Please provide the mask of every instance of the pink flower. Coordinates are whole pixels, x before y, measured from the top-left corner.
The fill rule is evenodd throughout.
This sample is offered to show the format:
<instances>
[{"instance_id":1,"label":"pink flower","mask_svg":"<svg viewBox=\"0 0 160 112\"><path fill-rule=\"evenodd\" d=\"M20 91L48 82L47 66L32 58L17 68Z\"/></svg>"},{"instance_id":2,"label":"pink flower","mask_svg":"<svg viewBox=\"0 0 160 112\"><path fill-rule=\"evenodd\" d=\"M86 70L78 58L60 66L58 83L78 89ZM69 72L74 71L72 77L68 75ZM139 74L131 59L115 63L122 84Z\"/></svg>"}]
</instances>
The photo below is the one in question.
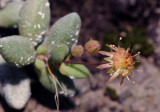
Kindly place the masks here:
<instances>
[{"instance_id":1,"label":"pink flower","mask_svg":"<svg viewBox=\"0 0 160 112\"><path fill-rule=\"evenodd\" d=\"M111 50L111 52L101 51L98 52L101 54L107 56L107 57L103 59L107 61L107 63L105 64L100 65L96 68L101 69L108 68L112 68L107 72L110 73L111 77L107 82L107 84L111 82L116 79L120 74L121 76L120 86L121 85L122 85L124 79L126 76L129 81L129 79L128 75L131 73L134 68L135 61L133 61L133 58L137 56L141 52L137 52L139 53L133 56L130 55L133 53L129 53L129 47L126 51L125 49L120 47L121 46L117 47L114 45L107 45Z\"/></svg>"}]
</instances>

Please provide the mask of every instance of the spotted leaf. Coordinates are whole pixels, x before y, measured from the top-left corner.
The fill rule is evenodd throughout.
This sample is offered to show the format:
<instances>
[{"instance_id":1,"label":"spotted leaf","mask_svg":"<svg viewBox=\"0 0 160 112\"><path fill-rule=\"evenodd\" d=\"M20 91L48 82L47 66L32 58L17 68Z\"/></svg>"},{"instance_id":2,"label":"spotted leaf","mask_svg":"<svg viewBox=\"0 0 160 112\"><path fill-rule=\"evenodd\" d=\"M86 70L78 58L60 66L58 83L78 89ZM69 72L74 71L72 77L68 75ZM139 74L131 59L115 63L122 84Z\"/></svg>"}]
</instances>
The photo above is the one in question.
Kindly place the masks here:
<instances>
[{"instance_id":1,"label":"spotted leaf","mask_svg":"<svg viewBox=\"0 0 160 112\"><path fill-rule=\"evenodd\" d=\"M28 39L20 36L8 36L10 37L1 38L0 41L0 52L2 56L7 63L15 66L20 67L27 65L33 62L35 58L35 51L34 47Z\"/></svg>"},{"instance_id":2,"label":"spotted leaf","mask_svg":"<svg viewBox=\"0 0 160 112\"><path fill-rule=\"evenodd\" d=\"M21 35L30 39L35 47L37 44L37 43L41 42L42 38L42 36L46 31L46 30L48 27L50 19L50 13L49 4L48 0L27 0L22 8L21 12L20 13L19 29L20 35Z\"/></svg>"},{"instance_id":3,"label":"spotted leaf","mask_svg":"<svg viewBox=\"0 0 160 112\"><path fill-rule=\"evenodd\" d=\"M61 18L52 26L50 31L49 36L46 42L46 45L48 45L48 48L51 49L53 44L57 43L61 43L66 44L69 48L74 44L78 41L77 40L79 33L81 25L81 21L79 15L76 13L73 13L69 14Z\"/></svg>"}]
</instances>

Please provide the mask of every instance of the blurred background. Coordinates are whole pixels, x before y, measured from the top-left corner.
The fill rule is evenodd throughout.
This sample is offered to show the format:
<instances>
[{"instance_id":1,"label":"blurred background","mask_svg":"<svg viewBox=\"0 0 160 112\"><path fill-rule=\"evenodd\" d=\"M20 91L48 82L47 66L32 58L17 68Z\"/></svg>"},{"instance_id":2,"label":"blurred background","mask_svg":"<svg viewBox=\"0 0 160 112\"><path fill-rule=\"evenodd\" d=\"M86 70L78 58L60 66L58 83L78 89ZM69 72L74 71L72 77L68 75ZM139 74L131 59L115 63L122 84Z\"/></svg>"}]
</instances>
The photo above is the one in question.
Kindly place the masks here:
<instances>
[{"instance_id":1,"label":"blurred background","mask_svg":"<svg viewBox=\"0 0 160 112\"><path fill-rule=\"evenodd\" d=\"M135 59L141 61L136 64L135 70L132 73L136 76L130 80L137 82L133 84L125 79L123 84L121 87L119 84L120 79L119 78L111 83L107 86L105 85L110 76L107 74L107 70L99 70L94 66L88 66L91 72L92 76L88 79L75 79L74 81L77 89L77 93L74 97L70 98L64 96L60 96L60 108L61 112L159 112L160 110L160 65L160 0L49 0L51 9L51 21L50 25L54 24L56 20L65 15L72 12L77 12L80 16L82 21L82 25L78 44L84 45L88 40L93 39L99 40L102 46L101 50L109 50L104 44L113 44L117 45L119 37L122 36L121 46L125 48L132 47L134 55L139 50L142 54ZM38 82L32 82L32 96L24 109L20 110L15 110L9 107L4 100L0 96L0 112L56 112L56 108L54 100L54 95L48 91L43 88ZM77 61L91 62L93 63L102 62L104 57L98 54L92 55L85 53L81 59L77 59ZM9 36L9 35L18 34L17 28L0 28L0 37ZM0 0L0 8L3 8L8 2L15 1L22 1L20 0ZM143 70L143 72L137 72L137 70Z\"/></svg>"}]
</instances>

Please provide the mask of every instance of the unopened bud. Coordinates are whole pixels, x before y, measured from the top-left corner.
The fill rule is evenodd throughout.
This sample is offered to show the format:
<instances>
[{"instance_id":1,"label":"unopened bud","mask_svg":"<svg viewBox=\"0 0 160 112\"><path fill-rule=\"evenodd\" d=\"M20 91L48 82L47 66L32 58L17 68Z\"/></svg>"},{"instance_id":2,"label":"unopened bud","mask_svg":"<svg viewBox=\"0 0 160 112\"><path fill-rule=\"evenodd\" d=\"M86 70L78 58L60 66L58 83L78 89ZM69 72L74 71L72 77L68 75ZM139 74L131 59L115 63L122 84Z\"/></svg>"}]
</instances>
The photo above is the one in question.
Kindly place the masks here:
<instances>
[{"instance_id":1,"label":"unopened bud","mask_svg":"<svg viewBox=\"0 0 160 112\"><path fill-rule=\"evenodd\" d=\"M73 47L72 51L72 55L75 57L81 57L81 56L83 53L83 47L80 45L76 45L78 46Z\"/></svg>"},{"instance_id":2,"label":"unopened bud","mask_svg":"<svg viewBox=\"0 0 160 112\"><path fill-rule=\"evenodd\" d=\"M92 53L97 53L98 52L100 48L100 44L99 41L95 40L91 40L89 41L85 44L85 48L87 52Z\"/></svg>"}]
</instances>

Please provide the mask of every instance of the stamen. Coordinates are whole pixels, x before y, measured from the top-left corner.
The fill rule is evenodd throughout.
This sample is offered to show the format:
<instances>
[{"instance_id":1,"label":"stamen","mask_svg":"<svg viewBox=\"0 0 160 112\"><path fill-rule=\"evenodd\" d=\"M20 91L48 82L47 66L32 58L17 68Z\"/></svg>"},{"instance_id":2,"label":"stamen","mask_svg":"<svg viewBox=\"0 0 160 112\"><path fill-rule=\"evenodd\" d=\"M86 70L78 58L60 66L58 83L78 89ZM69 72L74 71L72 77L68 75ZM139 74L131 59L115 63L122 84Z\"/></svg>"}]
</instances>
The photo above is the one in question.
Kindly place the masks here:
<instances>
[{"instance_id":1,"label":"stamen","mask_svg":"<svg viewBox=\"0 0 160 112\"><path fill-rule=\"evenodd\" d=\"M130 81L129 77L127 75L127 80Z\"/></svg>"},{"instance_id":2,"label":"stamen","mask_svg":"<svg viewBox=\"0 0 160 112\"><path fill-rule=\"evenodd\" d=\"M134 78L134 75L132 75L132 78Z\"/></svg>"},{"instance_id":3,"label":"stamen","mask_svg":"<svg viewBox=\"0 0 160 112\"><path fill-rule=\"evenodd\" d=\"M135 71L142 72L143 72L143 70L137 70Z\"/></svg>"},{"instance_id":4,"label":"stamen","mask_svg":"<svg viewBox=\"0 0 160 112\"><path fill-rule=\"evenodd\" d=\"M132 77L133 79L134 77L134 75L131 71Z\"/></svg>"},{"instance_id":5,"label":"stamen","mask_svg":"<svg viewBox=\"0 0 160 112\"><path fill-rule=\"evenodd\" d=\"M120 42L122 39L122 37L120 37L118 43L118 48L120 48Z\"/></svg>"},{"instance_id":6,"label":"stamen","mask_svg":"<svg viewBox=\"0 0 160 112\"><path fill-rule=\"evenodd\" d=\"M132 81L133 84L135 84L135 81Z\"/></svg>"},{"instance_id":7,"label":"stamen","mask_svg":"<svg viewBox=\"0 0 160 112\"><path fill-rule=\"evenodd\" d=\"M136 56L140 55L140 52L138 52L138 53L132 56L132 58L136 57Z\"/></svg>"},{"instance_id":8,"label":"stamen","mask_svg":"<svg viewBox=\"0 0 160 112\"><path fill-rule=\"evenodd\" d=\"M140 70L140 72L143 72L143 70Z\"/></svg>"}]
</instances>

